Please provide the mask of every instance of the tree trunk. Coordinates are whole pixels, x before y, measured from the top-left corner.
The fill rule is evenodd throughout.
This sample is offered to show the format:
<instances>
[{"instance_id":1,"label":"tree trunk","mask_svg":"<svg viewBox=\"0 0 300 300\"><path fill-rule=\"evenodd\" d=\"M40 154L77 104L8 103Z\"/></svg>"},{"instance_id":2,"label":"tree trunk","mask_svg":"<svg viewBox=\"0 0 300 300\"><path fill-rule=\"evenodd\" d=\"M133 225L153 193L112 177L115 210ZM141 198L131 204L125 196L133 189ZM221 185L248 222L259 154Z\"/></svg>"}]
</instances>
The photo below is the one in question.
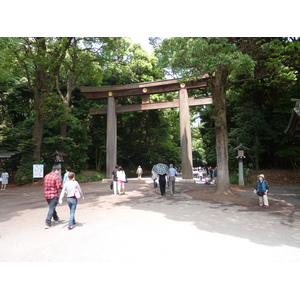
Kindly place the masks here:
<instances>
[{"instance_id":1,"label":"tree trunk","mask_svg":"<svg viewBox=\"0 0 300 300\"><path fill-rule=\"evenodd\" d=\"M210 83L211 90L213 95L213 104L214 106L213 117L215 121L216 145L217 163L217 188L216 193L221 194L232 194L230 187L229 175L228 162L228 133L227 129L226 108L226 99L225 101L226 89L225 90L228 73L228 69L217 71L214 76Z\"/></svg>"},{"instance_id":2,"label":"tree trunk","mask_svg":"<svg viewBox=\"0 0 300 300\"><path fill-rule=\"evenodd\" d=\"M67 87L67 91L66 96L63 96L59 89L60 88L57 88L60 95L64 104L65 114L65 121L60 123L60 134L62 137L66 137L67 135L67 122L69 115L69 111L71 95L75 87L75 76L74 74L70 74L68 78Z\"/></svg>"},{"instance_id":3,"label":"tree trunk","mask_svg":"<svg viewBox=\"0 0 300 300\"><path fill-rule=\"evenodd\" d=\"M41 160L41 151L43 136L44 127L45 119L44 113L42 109L43 99L42 101L42 96L37 89L34 92L34 99L35 119L33 131L33 137L34 149L33 154L34 162L38 164Z\"/></svg>"}]
</instances>

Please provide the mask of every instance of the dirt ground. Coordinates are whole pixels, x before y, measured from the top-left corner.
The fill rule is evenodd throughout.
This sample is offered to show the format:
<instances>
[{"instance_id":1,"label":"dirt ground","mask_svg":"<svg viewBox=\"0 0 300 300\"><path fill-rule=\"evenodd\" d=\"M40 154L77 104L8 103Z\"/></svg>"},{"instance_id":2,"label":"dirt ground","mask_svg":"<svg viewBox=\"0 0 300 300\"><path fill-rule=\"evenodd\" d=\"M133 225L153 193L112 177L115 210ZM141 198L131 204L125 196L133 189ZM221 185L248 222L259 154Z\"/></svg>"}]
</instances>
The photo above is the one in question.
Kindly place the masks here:
<instances>
[{"instance_id":1,"label":"dirt ground","mask_svg":"<svg viewBox=\"0 0 300 300\"><path fill-rule=\"evenodd\" d=\"M232 203L249 206L253 206L258 204L258 197L253 192L255 183L257 179L257 174L264 174L267 181L270 187L269 200L270 204L270 208L289 208L300 209L300 193L300 173L290 170L265 169L253 173L249 178L251 184L245 185L246 186L231 185L231 189L232 195L220 195L215 193L216 189L216 184L207 185L203 183L200 185L196 178L197 185L177 184L177 190L184 193L195 200L200 200L216 202ZM26 187L37 186L35 187L43 186L43 180L38 180L33 183L22 186L22 187ZM16 183L12 182L8 184L8 188L16 188L20 187Z\"/></svg>"},{"instance_id":2,"label":"dirt ground","mask_svg":"<svg viewBox=\"0 0 300 300\"><path fill-rule=\"evenodd\" d=\"M249 179L251 184L243 186L231 185L232 195L219 195L215 193L216 187L214 184L210 185L199 185L200 189L185 192L195 200L204 200L218 202L229 202L237 204L250 206L258 204L258 197L253 192L256 180L257 180L257 174L264 174L265 178L270 186L269 201L271 207L284 208L294 207L295 209L300 208L300 190L300 173L290 170L281 170L272 169L268 170L261 170L252 174Z\"/></svg>"},{"instance_id":3,"label":"dirt ground","mask_svg":"<svg viewBox=\"0 0 300 300\"><path fill-rule=\"evenodd\" d=\"M222 195L215 193L216 189L215 185L199 185L199 189L195 190L186 191L186 194L196 200L208 201L215 202L232 203L245 206L258 206L258 199L257 195L253 193L253 186L245 186L231 185L232 195ZM268 198L270 207L268 208L271 210L300 210L300 186L290 185L280 185L276 186L270 186L270 192Z\"/></svg>"}]
</instances>

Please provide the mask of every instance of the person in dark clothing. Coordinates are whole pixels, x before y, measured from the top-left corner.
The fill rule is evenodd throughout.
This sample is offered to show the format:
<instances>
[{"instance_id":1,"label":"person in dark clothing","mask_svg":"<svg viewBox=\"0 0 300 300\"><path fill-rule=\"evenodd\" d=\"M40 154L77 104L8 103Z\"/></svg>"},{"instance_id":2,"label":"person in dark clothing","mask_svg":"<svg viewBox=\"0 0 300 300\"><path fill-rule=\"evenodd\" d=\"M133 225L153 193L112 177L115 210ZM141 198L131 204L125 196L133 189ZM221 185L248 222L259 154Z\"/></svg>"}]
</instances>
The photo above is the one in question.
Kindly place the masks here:
<instances>
[{"instance_id":1,"label":"person in dark clothing","mask_svg":"<svg viewBox=\"0 0 300 300\"><path fill-rule=\"evenodd\" d=\"M165 195L166 182L166 178L167 174L162 174L164 175L158 174L159 180L160 191L162 196Z\"/></svg>"},{"instance_id":2,"label":"person in dark clothing","mask_svg":"<svg viewBox=\"0 0 300 300\"><path fill-rule=\"evenodd\" d=\"M119 193L118 188L118 183L117 172L119 167L120 166L116 165L114 171L113 169L112 175L113 187L114 195L117 195Z\"/></svg>"}]
</instances>

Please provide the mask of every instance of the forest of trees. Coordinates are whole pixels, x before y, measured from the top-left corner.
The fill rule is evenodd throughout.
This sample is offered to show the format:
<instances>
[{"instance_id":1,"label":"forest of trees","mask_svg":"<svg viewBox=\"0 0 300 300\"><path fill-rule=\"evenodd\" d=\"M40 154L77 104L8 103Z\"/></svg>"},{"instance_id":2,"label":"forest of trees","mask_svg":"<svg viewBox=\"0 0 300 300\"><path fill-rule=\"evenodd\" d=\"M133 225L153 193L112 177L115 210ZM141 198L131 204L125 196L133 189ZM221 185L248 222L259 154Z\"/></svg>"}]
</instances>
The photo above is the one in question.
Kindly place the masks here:
<instances>
[{"instance_id":1,"label":"forest of trees","mask_svg":"<svg viewBox=\"0 0 300 300\"><path fill-rule=\"evenodd\" d=\"M294 103L291 98L300 98L300 39L291 37L279 38L228 38L180 37L163 39L149 38L155 50L150 54L128 38L106 37L93 38L79 37L12 37L2 37L0 43L0 152L15 152L11 159L2 163L2 167L13 174L18 185L32 181L32 163L44 163L46 172L51 169L54 159L52 155L57 149L68 154L68 164L78 172L84 169L91 169L104 172L106 159L106 115L90 116L88 109L105 106L107 101L88 101L80 92L80 86L108 86L160 80L168 78L196 78L204 73L210 74L209 87L204 90L189 90L190 96L213 96L213 105L190 108L192 129L194 166L220 166L226 176L237 170L237 161L234 149L241 143L249 149L245 163L255 169L268 168L299 169L300 139L287 135L284 131L288 125ZM151 170L152 165L159 162L170 163L180 166L179 109L166 109L118 114L117 162L128 170L134 170L141 164L145 170ZM179 96L174 93L149 96L151 102L171 100ZM141 103L141 97L117 99L117 104Z\"/></svg>"}]
</instances>

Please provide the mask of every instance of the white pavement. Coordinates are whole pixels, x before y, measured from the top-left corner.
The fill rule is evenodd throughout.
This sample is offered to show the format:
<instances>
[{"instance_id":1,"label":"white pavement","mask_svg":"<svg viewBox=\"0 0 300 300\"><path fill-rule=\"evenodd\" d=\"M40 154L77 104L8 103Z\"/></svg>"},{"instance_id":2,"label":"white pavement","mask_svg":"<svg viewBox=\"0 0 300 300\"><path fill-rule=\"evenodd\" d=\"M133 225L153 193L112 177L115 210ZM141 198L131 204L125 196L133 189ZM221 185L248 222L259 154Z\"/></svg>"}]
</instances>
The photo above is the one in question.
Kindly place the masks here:
<instances>
[{"instance_id":1,"label":"white pavement","mask_svg":"<svg viewBox=\"0 0 300 300\"><path fill-rule=\"evenodd\" d=\"M66 229L69 216L69 209L65 200L57 209L61 222L46 230L43 226L48 209L47 204L43 197L43 187L24 187L12 188L0 193L0 262L86 262L137 266L141 265L156 266L171 265L172 275L174 266L214 266L227 264L231 266L243 264L260 265L279 263L300 263L300 210L281 211L261 210L256 207L235 205L230 203L217 203L195 200L185 194L183 191L200 188L199 184L176 183L176 194L170 197L168 188L166 196L160 196L158 188L154 190L152 180L138 180L130 179L126 186L126 195L114 196L109 188L109 184L97 182L81 184L85 197L85 201L79 200L75 217L78 223L71 232ZM67 265L63 273L67 272Z\"/></svg>"},{"instance_id":2,"label":"white pavement","mask_svg":"<svg viewBox=\"0 0 300 300\"><path fill-rule=\"evenodd\" d=\"M65 200L57 209L61 222L47 231L43 227L48 208L43 196L42 187L13 188L1 193L0 232L1 247L0 252L0 261L13 262L46 262L85 261L124 262L207 261L211 259L221 261L259 261L300 261L300 211L272 213L238 205L193 200L183 193L184 189L192 188L197 189L198 185L177 183L177 190L181 189L173 197L168 194L164 197L160 196L158 189L154 189L150 181L131 180L126 186L126 195L113 196L107 184L97 182L82 184L86 199L79 201L76 213L77 226L71 231L67 230L69 210Z\"/></svg>"}]
</instances>

